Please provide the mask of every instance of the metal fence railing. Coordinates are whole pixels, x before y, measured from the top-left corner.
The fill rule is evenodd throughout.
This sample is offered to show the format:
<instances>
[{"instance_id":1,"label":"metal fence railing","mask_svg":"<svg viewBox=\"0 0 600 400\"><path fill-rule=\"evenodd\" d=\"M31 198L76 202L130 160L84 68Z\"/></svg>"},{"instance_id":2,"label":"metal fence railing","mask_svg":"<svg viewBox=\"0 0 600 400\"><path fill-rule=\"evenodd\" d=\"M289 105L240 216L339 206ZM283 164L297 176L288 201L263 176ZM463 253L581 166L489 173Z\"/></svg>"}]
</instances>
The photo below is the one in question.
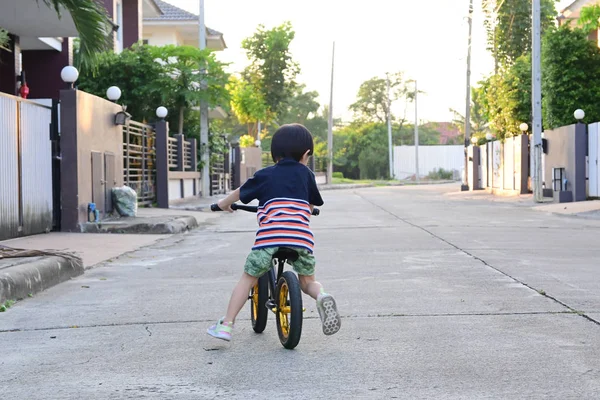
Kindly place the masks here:
<instances>
[{"instance_id":1,"label":"metal fence railing","mask_svg":"<svg viewBox=\"0 0 600 400\"><path fill-rule=\"evenodd\" d=\"M135 190L138 194L138 202L140 205L149 206L154 203L156 196L156 181L155 177L156 173L155 158L156 151L155 146L155 132L152 126L133 121L131 121L123 128L124 176L124 180L125 184Z\"/></svg>"}]
</instances>

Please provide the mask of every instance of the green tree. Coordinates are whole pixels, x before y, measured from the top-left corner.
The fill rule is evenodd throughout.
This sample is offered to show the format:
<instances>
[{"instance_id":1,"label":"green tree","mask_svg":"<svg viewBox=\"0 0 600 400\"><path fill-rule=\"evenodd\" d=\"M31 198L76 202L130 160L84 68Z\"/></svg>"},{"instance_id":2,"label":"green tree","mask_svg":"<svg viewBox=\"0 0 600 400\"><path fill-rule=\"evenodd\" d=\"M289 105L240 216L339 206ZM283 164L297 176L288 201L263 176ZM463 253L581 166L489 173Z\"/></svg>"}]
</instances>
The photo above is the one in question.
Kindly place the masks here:
<instances>
[{"instance_id":1,"label":"green tree","mask_svg":"<svg viewBox=\"0 0 600 400\"><path fill-rule=\"evenodd\" d=\"M163 66L155 61L153 53L148 46L135 46L131 49L126 49L118 55L111 51L100 54L98 58L96 74L89 69L83 69L80 73L78 84L79 89L105 98L107 89L115 84L122 90L122 96L118 103L126 105L129 113L138 121L147 121L155 119L155 111L158 106L164 105L170 110L169 118L173 118L174 110L166 102L168 96L164 88L170 87L169 77L164 73Z\"/></svg>"},{"instance_id":2,"label":"green tree","mask_svg":"<svg viewBox=\"0 0 600 400\"><path fill-rule=\"evenodd\" d=\"M600 5L594 3L594 5L583 7L580 12L580 16L578 22L578 26L582 28L586 32L597 30L600 26Z\"/></svg>"},{"instance_id":3,"label":"green tree","mask_svg":"<svg viewBox=\"0 0 600 400\"><path fill-rule=\"evenodd\" d=\"M254 35L242 41L242 47L246 52L251 63L244 73L245 80L255 85L262 94L269 111L274 119L283 111L286 101L296 84L295 80L299 70L298 64L293 61L289 46L295 35L294 31L290 22L285 23L270 30L266 29L264 25L260 25Z\"/></svg>"},{"instance_id":4,"label":"green tree","mask_svg":"<svg viewBox=\"0 0 600 400\"><path fill-rule=\"evenodd\" d=\"M1 28L0 29L0 48L3 47L7 47L9 43L10 39L7 31Z\"/></svg>"},{"instance_id":5,"label":"green tree","mask_svg":"<svg viewBox=\"0 0 600 400\"><path fill-rule=\"evenodd\" d=\"M47 7L52 8L61 16L61 8L67 9L72 18L79 35L81 42L80 46L81 62L80 69L93 68L99 60L100 53L108 48L111 43L111 37L107 33L112 31L112 27L108 16L102 2L94 0L41 0Z\"/></svg>"},{"instance_id":6,"label":"green tree","mask_svg":"<svg viewBox=\"0 0 600 400\"><path fill-rule=\"evenodd\" d=\"M350 106L350 110L354 112L357 118L367 122L386 122L389 113L391 112L388 107L388 98L387 83L386 78L374 77L362 83L358 92L356 101ZM392 103L398 100L404 99L411 100L414 96L413 92L409 90L408 86L409 82L404 80L403 73L399 72L389 75L390 81L390 102ZM405 119L405 115L400 117L401 121Z\"/></svg>"},{"instance_id":7,"label":"green tree","mask_svg":"<svg viewBox=\"0 0 600 400\"><path fill-rule=\"evenodd\" d=\"M285 105L278 119L279 124L298 123L305 125L308 119L315 116L319 109L320 105L317 99L319 95L317 91L306 91L306 85L302 84L295 86L285 102Z\"/></svg>"},{"instance_id":8,"label":"green tree","mask_svg":"<svg viewBox=\"0 0 600 400\"><path fill-rule=\"evenodd\" d=\"M512 65L519 57L531 51L531 25L532 11L531 0L482 0L485 17L484 23L487 31L488 41L488 47L496 61L496 73L498 68ZM541 21L542 33L544 33L555 25L556 10L555 8L556 0L541 0Z\"/></svg>"},{"instance_id":9,"label":"green tree","mask_svg":"<svg viewBox=\"0 0 600 400\"><path fill-rule=\"evenodd\" d=\"M267 117L267 107L262 94L252 83L233 77L231 77L228 87L231 99L231 108L237 118L238 122L247 127L247 135L252 136L256 138L258 134L257 129L257 123L262 120L263 122Z\"/></svg>"},{"instance_id":10,"label":"green tree","mask_svg":"<svg viewBox=\"0 0 600 400\"><path fill-rule=\"evenodd\" d=\"M600 99L600 50L594 42L587 40L588 33L580 29L571 29L567 27L563 27L546 35L542 47L542 58L543 72L542 79L544 127L550 129L574 123L573 113L577 108L585 109L587 121L600 121L600 110L598 106Z\"/></svg>"},{"instance_id":11,"label":"green tree","mask_svg":"<svg viewBox=\"0 0 600 400\"><path fill-rule=\"evenodd\" d=\"M470 120L471 135L479 139L483 139L487 130L487 126L489 119L487 108L486 91L487 87L486 82L481 82L479 86L471 89L471 97L472 101L471 106L471 122ZM454 116L453 121L452 122L459 131L464 137L465 131L465 115L456 110L450 109ZM456 143L447 143L451 145Z\"/></svg>"},{"instance_id":12,"label":"green tree","mask_svg":"<svg viewBox=\"0 0 600 400\"><path fill-rule=\"evenodd\" d=\"M167 86L163 88L164 93L168 93L169 97L165 99L178 114L178 130L179 134L184 134L184 119L186 110L191 107L198 106L202 100L213 106L221 106L226 104L228 99L228 93L225 87L229 76L223 70L224 64L216 60L215 55L209 50L202 50L192 46L178 46L170 45L162 47L149 47L150 54L162 65L163 70L162 74L172 78L163 80Z\"/></svg>"},{"instance_id":13,"label":"green tree","mask_svg":"<svg viewBox=\"0 0 600 400\"><path fill-rule=\"evenodd\" d=\"M81 65L77 65L80 69L93 68L98 60L99 54L109 48L111 42L110 37L107 33L112 31L112 27L108 16L104 7L101 2L94 0L35 0L39 3L41 2L47 7L55 10L59 17L62 17L62 12L64 8L70 14L81 39L80 51L81 55ZM9 42L8 32L0 27L0 47L6 47Z\"/></svg>"},{"instance_id":14,"label":"green tree","mask_svg":"<svg viewBox=\"0 0 600 400\"><path fill-rule=\"evenodd\" d=\"M131 49L126 49L118 55L108 51L100 55L95 74L88 70L82 71L79 80L79 88L103 98L108 87L115 85L121 89L122 96L118 103L127 105L127 109L134 119L142 121L150 121L155 119L155 109L162 104L169 110L168 121L172 127L179 126L181 133L188 124L187 134L197 131L198 112L193 109L201 99L208 101L209 106L223 105L227 100L227 95L224 87L227 80L221 64L214 60L214 55L194 48L155 47L144 45L136 45ZM207 73L203 78L197 72L200 61L204 63ZM182 125L181 114L182 106L184 111Z\"/></svg>"}]
</instances>

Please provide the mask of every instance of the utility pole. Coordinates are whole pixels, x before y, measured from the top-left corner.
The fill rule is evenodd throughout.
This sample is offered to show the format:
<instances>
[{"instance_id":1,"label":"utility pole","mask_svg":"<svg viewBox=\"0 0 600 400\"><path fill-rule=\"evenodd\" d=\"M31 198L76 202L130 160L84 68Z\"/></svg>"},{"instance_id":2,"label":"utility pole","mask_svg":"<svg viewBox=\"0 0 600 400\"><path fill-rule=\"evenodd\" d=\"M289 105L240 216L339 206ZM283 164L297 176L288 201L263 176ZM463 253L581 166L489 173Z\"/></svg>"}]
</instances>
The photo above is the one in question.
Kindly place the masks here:
<instances>
[{"instance_id":1,"label":"utility pole","mask_svg":"<svg viewBox=\"0 0 600 400\"><path fill-rule=\"evenodd\" d=\"M392 180L394 177L393 152L392 130L391 117L391 111L390 88L390 84L389 75L390 74L386 73L387 95L387 122L388 136L389 158L389 175Z\"/></svg>"},{"instance_id":2,"label":"utility pole","mask_svg":"<svg viewBox=\"0 0 600 400\"><path fill-rule=\"evenodd\" d=\"M415 80L415 91L414 95L415 99L415 122L414 127L415 155L416 179L416 183L420 183L419 168L419 146L418 113L418 91L417 80Z\"/></svg>"},{"instance_id":3,"label":"utility pole","mask_svg":"<svg viewBox=\"0 0 600 400\"><path fill-rule=\"evenodd\" d=\"M542 177L542 140L541 136L542 132L541 77L541 11L540 0L533 0L532 11L532 98L533 130L533 146L530 147L533 149L532 175L532 179L534 195L534 202L543 202Z\"/></svg>"},{"instance_id":4,"label":"utility pole","mask_svg":"<svg viewBox=\"0 0 600 400\"><path fill-rule=\"evenodd\" d=\"M200 148L201 160L203 164L201 181L202 185L201 189L202 197L210 197L210 176L209 178L210 165L208 125L208 105L206 101L200 101ZM200 50L204 50L206 47L206 30L204 18L204 0L199 0L199 46ZM205 67L201 65L200 72L203 76L206 72Z\"/></svg>"},{"instance_id":5,"label":"utility pole","mask_svg":"<svg viewBox=\"0 0 600 400\"><path fill-rule=\"evenodd\" d=\"M464 167L464 176L461 190L465 191L469 190L468 177L469 177L468 170L469 163L468 160L468 147L470 143L471 129L470 118L471 120L471 58L472 36L473 14L474 9L473 6L473 0L470 0L468 22L469 26L468 35L468 44L467 67L466 94L465 130L464 147L464 158L465 162Z\"/></svg>"},{"instance_id":6,"label":"utility pole","mask_svg":"<svg viewBox=\"0 0 600 400\"><path fill-rule=\"evenodd\" d=\"M328 114L328 139L327 180L327 184L332 184L333 166L333 98L334 76L335 47L335 40L333 43L332 56L331 79L330 94L330 98Z\"/></svg>"}]
</instances>

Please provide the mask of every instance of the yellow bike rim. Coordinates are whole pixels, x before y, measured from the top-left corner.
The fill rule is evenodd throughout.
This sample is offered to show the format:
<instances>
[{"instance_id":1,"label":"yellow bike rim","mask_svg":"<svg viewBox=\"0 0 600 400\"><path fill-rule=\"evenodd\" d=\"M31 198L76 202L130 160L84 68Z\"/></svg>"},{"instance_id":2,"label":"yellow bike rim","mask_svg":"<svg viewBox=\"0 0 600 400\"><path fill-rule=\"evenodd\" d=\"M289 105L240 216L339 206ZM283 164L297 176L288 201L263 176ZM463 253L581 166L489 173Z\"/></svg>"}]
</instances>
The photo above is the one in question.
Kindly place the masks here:
<instances>
[{"instance_id":1,"label":"yellow bike rim","mask_svg":"<svg viewBox=\"0 0 600 400\"><path fill-rule=\"evenodd\" d=\"M252 302L253 318L256 319L258 315L259 300L258 291L258 285L259 284L255 285L252 291Z\"/></svg>"},{"instance_id":2,"label":"yellow bike rim","mask_svg":"<svg viewBox=\"0 0 600 400\"><path fill-rule=\"evenodd\" d=\"M291 308L288 305L288 296L289 290L286 282L282 283L279 293L279 305L278 309L279 317L279 323L281 331L284 337L287 338L289 334L290 327L289 320L289 313L291 312Z\"/></svg>"}]
</instances>

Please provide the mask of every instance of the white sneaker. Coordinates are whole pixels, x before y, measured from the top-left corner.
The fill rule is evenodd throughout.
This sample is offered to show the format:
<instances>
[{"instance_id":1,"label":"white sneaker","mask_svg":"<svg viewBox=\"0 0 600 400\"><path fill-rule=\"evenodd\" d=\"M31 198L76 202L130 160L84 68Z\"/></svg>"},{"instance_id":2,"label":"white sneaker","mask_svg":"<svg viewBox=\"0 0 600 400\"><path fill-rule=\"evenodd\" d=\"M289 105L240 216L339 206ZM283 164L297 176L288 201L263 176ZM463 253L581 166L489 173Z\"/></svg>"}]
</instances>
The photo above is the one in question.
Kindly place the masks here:
<instances>
[{"instance_id":1,"label":"white sneaker","mask_svg":"<svg viewBox=\"0 0 600 400\"><path fill-rule=\"evenodd\" d=\"M322 323L322 327L324 335L332 335L336 333L340 330L341 326L341 317L338 312L335 300L332 295L323 293L318 296L317 301L317 307Z\"/></svg>"}]
</instances>

